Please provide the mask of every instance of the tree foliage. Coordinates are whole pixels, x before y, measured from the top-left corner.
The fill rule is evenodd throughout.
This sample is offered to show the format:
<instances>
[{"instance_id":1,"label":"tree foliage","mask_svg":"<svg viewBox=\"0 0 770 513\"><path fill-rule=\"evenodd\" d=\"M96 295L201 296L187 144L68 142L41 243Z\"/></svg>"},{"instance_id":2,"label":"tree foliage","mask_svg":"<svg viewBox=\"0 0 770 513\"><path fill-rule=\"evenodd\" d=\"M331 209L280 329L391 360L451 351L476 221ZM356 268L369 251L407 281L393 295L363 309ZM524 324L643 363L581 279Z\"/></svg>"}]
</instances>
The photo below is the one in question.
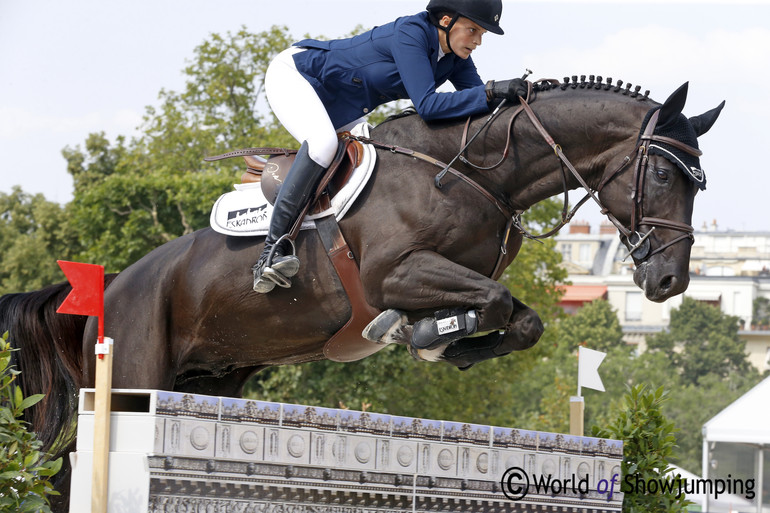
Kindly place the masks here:
<instances>
[{"instance_id":1,"label":"tree foliage","mask_svg":"<svg viewBox=\"0 0 770 513\"><path fill-rule=\"evenodd\" d=\"M0 267L0 293L18 292L38 289L57 280L60 274L56 259L66 259L76 252L79 246L71 228L66 222L63 208L56 203L47 201L42 194L31 195L24 192L16 185L10 194L0 193L0 247L4 248L0 256L2 263Z\"/></svg>"},{"instance_id":2,"label":"tree foliage","mask_svg":"<svg viewBox=\"0 0 770 513\"><path fill-rule=\"evenodd\" d=\"M725 315L719 308L685 297L680 307L671 312L669 329L658 334L648 337L647 342L649 350L663 352L680 371L683 384L697 385L700 379L706 375L713 374L726 378L736 373L747 373L750 367L745 355L745 344L738 336L738 317Z\"/></svg>"},{"instance_id":3,"label":"tree foliage","mask_svg":"<svg viewBox=\"0 0 770 513\"><path fill-rule=\"evenodd\" d=\"M10 365L12 349L7 341L7 332L0 340L0 511L29 512L51 512L47 496L59 494L54 491L49 479L61 469L62 459L50 461L47 455L40 451L42 444L33 433L29 432L27 423L21 420L24 410L37 403L43 398L42 394L24 397L21 389L14 383L18 372Z\"/></svg>"}]
</instances>

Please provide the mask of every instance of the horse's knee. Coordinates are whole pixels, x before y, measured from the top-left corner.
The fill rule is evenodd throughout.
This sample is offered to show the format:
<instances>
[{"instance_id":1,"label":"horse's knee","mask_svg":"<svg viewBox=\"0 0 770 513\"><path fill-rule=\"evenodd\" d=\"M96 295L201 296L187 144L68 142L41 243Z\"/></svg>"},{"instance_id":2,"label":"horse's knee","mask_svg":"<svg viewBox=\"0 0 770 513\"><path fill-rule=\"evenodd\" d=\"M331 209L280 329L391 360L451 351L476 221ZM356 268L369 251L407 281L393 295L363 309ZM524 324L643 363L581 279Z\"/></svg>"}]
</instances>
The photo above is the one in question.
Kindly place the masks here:
<instances>
[{"instance_id":1,"label":"horse's knee","mask_svg":"<svg viewBox=\"0 0 770 513\"><path fill-rule=\"evenodd\" d=\"M485 298L485 304L480 307L477 312L479 321L479 331L485 331L499 329L507 325L514 312L514 302L509 290L504 285L494 282L494 286L490 287Z\"/></svg>"},{"instance_id":2,"label":"horse's knee","mask_svg":"<svg viewBox=\"0 0 770 513\"><path fill-rule=\"evenodd\" d=\"M544 331L544 326L537 312L528 307L514 313L503 337L502 345L504 349L510 351L527 349L533 346L538 342Z\"/></svg>"}]
</instances>

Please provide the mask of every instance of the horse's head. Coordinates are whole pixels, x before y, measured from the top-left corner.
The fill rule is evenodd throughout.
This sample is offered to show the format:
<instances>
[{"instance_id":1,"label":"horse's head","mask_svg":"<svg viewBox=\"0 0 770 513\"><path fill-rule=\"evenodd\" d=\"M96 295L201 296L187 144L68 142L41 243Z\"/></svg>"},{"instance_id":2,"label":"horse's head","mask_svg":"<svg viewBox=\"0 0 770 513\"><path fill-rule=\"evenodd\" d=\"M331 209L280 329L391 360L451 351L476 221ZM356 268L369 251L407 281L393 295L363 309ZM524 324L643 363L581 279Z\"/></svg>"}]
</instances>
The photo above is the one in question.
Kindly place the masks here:
<instances>
[{"instance_id":1,"label":"horse's head","mask_svg":"<svg viewBox=\"0 0 770 513\"><path fill-rule=\"evenodd\" d=\"M682 113L687 94L687 84L683 84L660 108L654 108L647 113L638 138L635 154L627 156L621 164L608 168L598 189L602 204L608 211L608 218L620 229L621 237L636 265L634 280L650 300L660 302L685 291L689 283L689 259L693 238L692 215L695 196L698 190L705 189L706 177L700 167L697 137L708 131L718 117L724 102L714 109L699 116L687 119Z\"/></svg>"}]
</instances>

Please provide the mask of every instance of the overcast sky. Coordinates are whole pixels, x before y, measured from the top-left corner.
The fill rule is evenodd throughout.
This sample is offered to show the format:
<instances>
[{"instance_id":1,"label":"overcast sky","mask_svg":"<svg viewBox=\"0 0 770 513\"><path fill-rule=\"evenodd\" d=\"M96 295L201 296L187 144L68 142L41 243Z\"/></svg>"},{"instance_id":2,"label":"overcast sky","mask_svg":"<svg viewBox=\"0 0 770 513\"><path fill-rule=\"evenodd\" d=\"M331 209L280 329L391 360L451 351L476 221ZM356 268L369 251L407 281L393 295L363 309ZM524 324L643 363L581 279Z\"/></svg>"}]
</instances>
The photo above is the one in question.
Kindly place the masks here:
<instances>
[{"instance_id":1,"label":"overcast sky","mask_svg":"<svg viewBox=\"0 0 770 513\"><path fill-rule=\"evenodd\" d=\"M368 28L423 10L428 1L394 0L280 0L205 1L201 0L0 0L0 191L8 193L15 184L30 193L43 193L47 199L64 203L72 199L72 183L60 150L82 144L89 133L103 131L112 139L118 135L135 135L146 106L156 104L160 89L181 90L184 82L181 71L197 46L211 33L236 32L241 25L256 33L274 24L287 26L296 39L308 33L337 37L348 33L359 24ZM770 231L769 198L770 166L766 151L770 143L770 6L769 2L647 2L519 1L504 0L503 36L488 34L473 56L483 80L519 77L526 67L534 71L532 78L561 78L565 76L594 74L638 84L660 103L683 82L690 81L690 93L685 115L698 115L727 99L727 106L713 129L699 140L709 187L697 196L693 224L698 228L716 218L721 229ZM600 215L592 208L576 216L597 223Z\"/></svg>"}]
</instances>

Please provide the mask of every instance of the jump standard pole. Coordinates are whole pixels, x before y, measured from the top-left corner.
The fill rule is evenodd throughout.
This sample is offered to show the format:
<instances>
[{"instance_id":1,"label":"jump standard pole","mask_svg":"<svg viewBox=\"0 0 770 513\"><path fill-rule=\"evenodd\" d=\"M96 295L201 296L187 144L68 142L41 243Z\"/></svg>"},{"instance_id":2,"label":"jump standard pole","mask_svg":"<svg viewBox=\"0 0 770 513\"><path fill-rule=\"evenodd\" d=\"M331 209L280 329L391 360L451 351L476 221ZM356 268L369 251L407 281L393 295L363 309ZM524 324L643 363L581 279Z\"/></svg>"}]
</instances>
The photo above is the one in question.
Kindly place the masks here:
<instances>
[{"instance_id":1,"label":"jump standard pole","mask_svg":"<svg viewBox=\"0 0 770 513\"><path fill-rule=\"evenodd\" d=\"M94 420L94 442L92 484L92 513L106 513L108 500L110 433L111 394L112 380L112 365L113 361L112 348L113 339L103 337L102 326L100 325L99 340L95 346L96 360L95 387Z\"/></svg>"},{"instance_id":2,"label":"jump standard pole","mask_svg":"<svg viewBox=\"0 0 770 513\"><path fill-rule=\"evenodd\" d=\"M99 265L61 261L57 262L72 286L72 290L57 310L57 313L94 316L98 316L98 338L95 345L96 364L95 375L94 423L94 439L91 500L91 513L106 513L108 504L111 394L112 378L112 339L104 336L104 267Z\"/></svg>"},{"instance_id":3,"label":"jump standard pole","mask_svg":"<svg viewBox=\"0 0 770 513\"><path fill-rule=\"evenodd\" d=\"M584 434L584 412L585 404L584 399L580 394L580 387L578 387L578 396L570 396L570 434L574 436L578 436L582 437Z\"/></svg>"}]
</instances>

